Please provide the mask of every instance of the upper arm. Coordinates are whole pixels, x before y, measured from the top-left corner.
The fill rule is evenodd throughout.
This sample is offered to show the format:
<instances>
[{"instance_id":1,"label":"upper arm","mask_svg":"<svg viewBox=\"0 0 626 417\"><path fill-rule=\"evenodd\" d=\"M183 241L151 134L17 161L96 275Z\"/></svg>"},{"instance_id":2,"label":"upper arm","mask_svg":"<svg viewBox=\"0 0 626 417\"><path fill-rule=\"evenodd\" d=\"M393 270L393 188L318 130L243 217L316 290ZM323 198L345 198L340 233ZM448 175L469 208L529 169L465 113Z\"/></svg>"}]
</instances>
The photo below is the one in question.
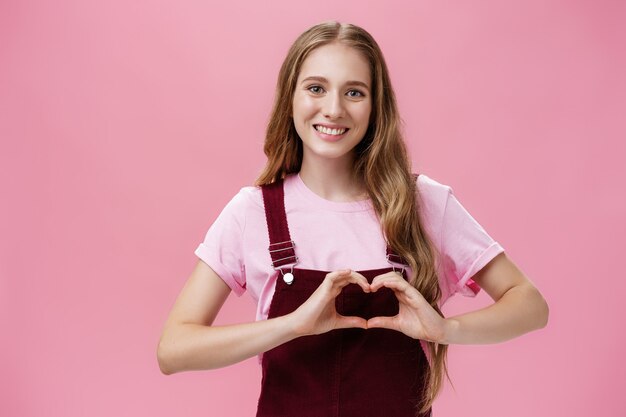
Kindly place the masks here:
<instances>
[{"instance_id":1,"label":"upper arm","mask_svg":"<svg viewBox=\"0 0 626 417\"><path fill-rule=\"evenodd\" d=\"M231 291L230 287L224 282L216 272L202 260L198 260L196 265L177 298L168 317L166 324L166 328L171 325L176 325L186 323L191 323L203 325L211 325L215 319L218 313Z\"/></svg>"},{"instance_id":2,"label":"upper arm","mask_svg":"<svg viewBox=\"0 0 626 417\"><path fill-rule=\"evenodd\" d=\"M493 299L497 301L510 289L517 286L527 286L534 288L533 284L515 264L507 257L505 251L497 255L479 271L473 275L472 280L482 288Z\"/></svg>"}]
</instances>

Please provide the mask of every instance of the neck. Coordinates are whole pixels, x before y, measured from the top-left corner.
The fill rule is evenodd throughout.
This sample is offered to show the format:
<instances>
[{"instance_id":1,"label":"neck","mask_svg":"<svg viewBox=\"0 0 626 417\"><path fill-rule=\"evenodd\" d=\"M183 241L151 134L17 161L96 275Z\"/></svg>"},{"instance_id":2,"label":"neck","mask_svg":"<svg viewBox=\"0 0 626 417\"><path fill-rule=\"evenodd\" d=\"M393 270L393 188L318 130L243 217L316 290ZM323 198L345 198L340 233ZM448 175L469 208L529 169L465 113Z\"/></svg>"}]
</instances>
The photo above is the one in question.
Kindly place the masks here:
<instances>
[{"instance_id":1,"label":"neck","mask_svg":"<svg viewBox=\"0 0 626 417\"><path fill-rule=\"evenodd\" d=\"M353 169L354 163L354 157L352 153L343 158L332 159L311 157L305 157L303 159L300 171L300 177L307 187L321 197L330 201L345 202L363 200L368 198L367 193L362 178L357 178Z\"/></svg>"}]
</instances>

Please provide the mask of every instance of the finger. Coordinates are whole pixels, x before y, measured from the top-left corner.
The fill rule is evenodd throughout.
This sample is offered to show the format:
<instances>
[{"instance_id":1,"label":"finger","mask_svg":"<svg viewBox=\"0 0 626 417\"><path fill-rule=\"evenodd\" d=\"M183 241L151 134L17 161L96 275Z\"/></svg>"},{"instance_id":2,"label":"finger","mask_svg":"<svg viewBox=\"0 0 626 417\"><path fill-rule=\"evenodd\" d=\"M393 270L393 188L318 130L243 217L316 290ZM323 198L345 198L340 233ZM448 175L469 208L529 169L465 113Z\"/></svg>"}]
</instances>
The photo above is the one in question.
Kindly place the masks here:
<instances>
[{"instance_id":1,"label":"finger","mask_svg":"<svg viewBox=\"0 0 626 417\"><path fill-rule=\"evenodd\" d=\"M396 271L389 271L389 272L376 276L372 281L371 285L377 284L382 281L384 281L390 278L395 278L406 282L406 280L400 272Z\"/></svg>"},{"instance_id":2,"label":"finger","mask_svg":"<svg viewBox=\"0 0 626 417\"><path fill-rule=\"evenodd\" d=\"M391 289L395 292L397 297L402 297L406 300L413 301L421 301L425 302L424 298L419 291L403 279L387 279L389 280L382 281L380 285Z\"/></svg>"},{"instance_id":3,"label":"finger","mask_svg":"<svg viewBox=\"0 0 626 417\"><path fill-rule=\"evenodd\" d=\"M371 318L367 322L367 328L385 328L400 331L397 320L397 316L390 317L384 316L379 316Z\"/></svg>"},{"instance_id":4,"label":"finger","mask_svg":"<svg viewBox=\"0 0 626 417\"><path fill-rule=\"evenodd\" d=\"M396 298L402 303L414 303L414 293L418 291L409 284L402 278L398 279L391 277L387 277L379 280L376 284L371 286L373 292L377 291L383 287L391 289L394 293Z\"/></svg>"},{"instance_id":5,"label":"finger","mask_svg":"<svg viewBox=\"0 0 626 417\"><path fill-rule=\"evenodd\" d=\"M350 274L353 271L350 269L341 269L339 270L333 271L326 275L329 277L334 278L332 279L339 277Z\"/></svg>"},{"instance_id":6,"label":"finger","mask_svg":"<svg viewBox=\"0 0 626 417\"><path fill-rule=\"evenodd\" d=\"M356 271L352 271L350 275L350 281L351 283L355 283L360 286L363 290L365 292L369 292L371 291L370 284L365 276Z\"/></svg>"},{"instance_id":7,"label":"finger","mask_svg":"<svg viewBox=\"0 0 626 417\"><path fill-rule=\"evenodd\" d=\"M356 316L342 316L340 315L337 319L335 327L336 329L349 328L360 328L367 329L367 322L364 318Z\"/></svg>"},{"instance_id":8,"label":"finger","mask_svg":"<svg viewBox=\"0 0 626 417\"><path fill-rule=\"evenodd\" d=\"M357 284L362 288L364 292L370 292L370 287L369 283L365 277L361 274L355 271L347 270L351 273L337 274L333 275L329 277L332 284L336 289L341 289L351 283Z\"/></svg>"},{"instance_id":9,"label":"finger","mask_svg":"<svg viewBox=\"0 0 626 417\"><path fill-rule=\"evenodd\" d=\"M339 270L333 271L327 274L324 281L332 286L336 283L335 282L341 281L345 279L345 277L349 276L352 271L349 269L341 269L343 270Z\"/></svg>"},{"instance_id":10,"label":"finger","mask_svg":"<svg viewBox=\"0 0 626 417\"><path fill-rule=\"evenodd\" d=\"M403 291L407 289L407 287L412 287L406 280L397 274L392 272L391 274L384 274L376 277L370 286L372 291L375 291L384 286L386 282L394 282L398 284L398 288Z\"/></svg>"}]
</instances>

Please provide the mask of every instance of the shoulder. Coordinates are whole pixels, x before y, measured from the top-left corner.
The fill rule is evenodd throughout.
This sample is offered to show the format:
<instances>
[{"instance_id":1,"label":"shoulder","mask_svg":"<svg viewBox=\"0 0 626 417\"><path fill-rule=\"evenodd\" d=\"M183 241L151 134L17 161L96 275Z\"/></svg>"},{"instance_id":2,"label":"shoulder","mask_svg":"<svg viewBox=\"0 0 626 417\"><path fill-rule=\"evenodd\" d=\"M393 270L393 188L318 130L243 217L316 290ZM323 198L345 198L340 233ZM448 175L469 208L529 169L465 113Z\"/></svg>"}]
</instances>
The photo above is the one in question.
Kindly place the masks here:
<instances>
[{"instance_id":1,"label":"shoulder","mask_svg":"<svg viewBox=\"0 0 626 417\"><path fill-rule=\"evenodd\" d=\"M420 173L417 180L417 184L419 192L424 194L435 195L446 195L450 192L451 188L450 186L442 183L427 175L423 173Z\"/></svg>"},{"instance_id":2,"label":"shoulder","mask_svg":"<svg viewBox=\"0 0 626 417\"><path fill-rule=\"evenodd\" d=\"M230 199L223 208L217 218L213 227L217 227L220 225L235 224L243 231L250 213L262 210L262 195L260 187L254 186L243 186Z\"/></svg>"},{"instance_id":3,"label":"shoulder","mask_svg":"<svg viewBox=\"0 0 626 417\"><path fill-rule=\"evenodd\" d=\"M449 196L453 193L452 187L442 183L422 173L420 173L417 179L417 183L418 205L427 215L434 216L438 213L442 214L445 209Z\"/></svg>"},{"instance_id":4,"label":"shoulder","mask_svg":"<svg viewBox=\"0 0 626 417\"><path fill-rule=\"evenodd\" d=\"M257 186L244 186L234 195L228 203L227 206L230 210L244 212L251 208L263 206L262 197L262 192L261 187Z\"/></svg>"}]
</instances>

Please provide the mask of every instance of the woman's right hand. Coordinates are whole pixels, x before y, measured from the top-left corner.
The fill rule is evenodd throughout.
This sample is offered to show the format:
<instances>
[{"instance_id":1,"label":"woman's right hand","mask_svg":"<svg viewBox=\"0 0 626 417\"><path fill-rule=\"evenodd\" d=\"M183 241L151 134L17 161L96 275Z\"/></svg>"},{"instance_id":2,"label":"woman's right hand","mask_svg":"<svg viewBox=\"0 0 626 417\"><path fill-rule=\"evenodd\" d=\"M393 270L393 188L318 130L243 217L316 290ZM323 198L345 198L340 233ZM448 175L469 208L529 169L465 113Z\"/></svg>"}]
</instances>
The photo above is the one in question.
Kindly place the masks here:
<instances>
[{"instance_id":1,"label":"woman's right hand","mask_svg":"<svg viewBox=\"0 0 626 417\"><path fill-rule=\"evenodd\" d=\"M354 283L360 286L364 292L370 292L370 286L366 278L362 274L348 269L329 272L320 285L306 301L290 314L294 331L299 336L312 335L324 333L334 329L347 328L367 328L367 322L364 318L355 316L344 316L337 313L335 306L335 300L345 286Z\"/></svg>"}]
</instances>

